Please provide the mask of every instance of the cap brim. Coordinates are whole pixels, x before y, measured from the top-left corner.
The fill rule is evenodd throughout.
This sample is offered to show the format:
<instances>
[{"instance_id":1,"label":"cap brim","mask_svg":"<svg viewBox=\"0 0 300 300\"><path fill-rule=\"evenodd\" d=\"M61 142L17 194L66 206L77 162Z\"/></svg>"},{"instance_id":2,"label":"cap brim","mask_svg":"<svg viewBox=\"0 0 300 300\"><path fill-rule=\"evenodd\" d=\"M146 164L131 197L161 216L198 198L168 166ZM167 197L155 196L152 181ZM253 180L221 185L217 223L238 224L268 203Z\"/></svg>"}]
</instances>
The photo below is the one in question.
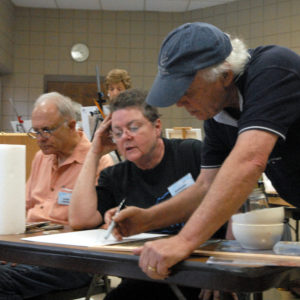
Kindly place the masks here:
<instances>
[{"instance_id":1,"label":"cap brim","mask_svg":"<svg viewBox=\"0 0 300 300\"><path fill-rule=\"evenodd\" d=\"M171 106L176 103L184 94L190 85L194 78L195 74L188 75L184 74L179 75L177 74L166 74L162 75L158 73L145 101L152 106L163 107Z\"/></svg>"}]
</instances>

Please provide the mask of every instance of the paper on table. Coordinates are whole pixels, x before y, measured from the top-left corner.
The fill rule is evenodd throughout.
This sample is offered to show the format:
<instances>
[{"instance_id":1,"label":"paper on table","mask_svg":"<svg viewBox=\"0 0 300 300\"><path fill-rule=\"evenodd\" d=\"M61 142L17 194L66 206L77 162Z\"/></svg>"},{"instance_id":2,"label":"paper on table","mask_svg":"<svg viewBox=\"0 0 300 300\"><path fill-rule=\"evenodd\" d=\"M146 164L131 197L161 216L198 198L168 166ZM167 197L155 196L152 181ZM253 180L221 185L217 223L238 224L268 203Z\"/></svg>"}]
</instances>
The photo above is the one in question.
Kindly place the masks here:
<instances>
[{"instance_id":1,"label":"paper on table","mask_svg":"<svg viewBox=\"0 0 300 300\"><path fill-rule=\"evenodd\" d=\"M267 177L264 172L262 175L265 191L268 194L278 194L276 190L269 179Z\"/></svg>"},{"instance_id":2,"label":"paper on table","mask_svg":"<svg viewBox=\"0 0 300 300\"><path fill-rule=\"evenodd\" d=\"M128 242L135 241L163 236L166 236L162 234L154 234L144 233L124 238L122 241L117 241L112 235L107 239L104 238L106 234L107 230L101 229L92 229L94 230L74 231L75 232L62 233L46 235L34 236L35 237L22 238L22 240L35 242L50 243L67 245L92 247L113 244Z\"/></svg>"}]
</instances>

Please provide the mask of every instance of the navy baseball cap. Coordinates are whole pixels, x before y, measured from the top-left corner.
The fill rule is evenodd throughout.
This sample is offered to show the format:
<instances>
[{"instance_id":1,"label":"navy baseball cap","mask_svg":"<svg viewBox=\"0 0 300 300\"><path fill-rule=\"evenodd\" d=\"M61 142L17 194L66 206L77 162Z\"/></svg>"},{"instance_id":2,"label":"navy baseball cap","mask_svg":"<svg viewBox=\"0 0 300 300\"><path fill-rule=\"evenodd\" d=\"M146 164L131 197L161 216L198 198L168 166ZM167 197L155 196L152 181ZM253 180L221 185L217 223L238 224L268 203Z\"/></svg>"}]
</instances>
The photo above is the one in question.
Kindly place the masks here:
<instances>
[{"instance_id":1,"label":"navy baseball cap","mask_svg":"<svg viewBox=\"0 0 300 300\"><path fill-rule=\"evenodd\" d=\"M166 107L176 103L184 94L193 80L197 71L214 65L222 62L228 57L232 50L232 46L228 35L216 27L210 24L199 22L189 23L184 24L170 32L164 40L160 50L158 61L158 71L157 75L146 100L148 104L160 107Z\"/></svg>"}]
</instances>

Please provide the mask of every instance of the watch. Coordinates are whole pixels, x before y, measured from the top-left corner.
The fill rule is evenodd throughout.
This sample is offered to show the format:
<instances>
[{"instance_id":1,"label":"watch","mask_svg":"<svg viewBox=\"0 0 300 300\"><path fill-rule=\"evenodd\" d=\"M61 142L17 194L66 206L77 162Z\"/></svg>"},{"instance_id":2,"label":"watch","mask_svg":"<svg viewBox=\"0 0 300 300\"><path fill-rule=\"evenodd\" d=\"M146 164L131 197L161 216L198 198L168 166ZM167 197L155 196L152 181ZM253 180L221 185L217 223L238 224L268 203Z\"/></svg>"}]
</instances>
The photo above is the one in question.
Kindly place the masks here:
<instances>
[{"instance_id":1,"label":"watch","mask_svg":"<svg viewBox=\"0 0 300 300\"><path fill-rule=\"evenodd\" d=\"M72 58L77 62L81 62L86 61L89 55L89 49L86 45L81 43L76 43L78 44L73 45L70 52Z\"/></svg>"}]
</instances>

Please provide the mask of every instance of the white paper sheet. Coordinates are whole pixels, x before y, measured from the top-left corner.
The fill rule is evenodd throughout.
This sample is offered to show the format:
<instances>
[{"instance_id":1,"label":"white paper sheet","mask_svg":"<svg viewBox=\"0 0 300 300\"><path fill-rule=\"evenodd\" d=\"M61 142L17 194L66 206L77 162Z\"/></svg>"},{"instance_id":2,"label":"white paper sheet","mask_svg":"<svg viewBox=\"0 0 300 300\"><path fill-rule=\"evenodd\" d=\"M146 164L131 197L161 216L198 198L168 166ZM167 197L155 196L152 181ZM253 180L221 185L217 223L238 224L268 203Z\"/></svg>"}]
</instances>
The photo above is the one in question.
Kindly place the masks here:
<instances>
[{"instance_id":1,"label":"white paper sheet","mask_svg":"<svg viewBox=\"0 0 300 300\"><path fill-rule=\"evenodd\" d=\"M14 132L17 133L24 133L24 131L22 127L19 122L20 121L10 121L12 127ZM23 126L25 130L25 132L28 132L31 127L32 127L32 123L31 120L23 120Z\"/></svg>"},{"instance_id":2,"label":"white paper sheet","mask_svg":"<svg viewBox=\"0 0 300 300\"><path fill-rule=\"evenodd\" d=\"M278 194L276 190L269 179L267 177L264 172L262 176L265 190L265 192L268 194Z\"/></svg>"},{"instance_id":3,"label":"white paper sheet","mask_svg":"<svg viewBox=\"0 0 300 300\"><path fill-rule=\"evenodd\" d=\"M46 235L34 236L35 237L22 238L22 240L35 242L50 243L67 245L80 246L85 246L90 247L106 245L111 244L115 244L124 242L135 241L162 236L166 236L162 234L154 234L144 233L124 238L122 241L118 241L111 235L108 239L104 239L106 234L107 230L101 229L94 229L92 230L77 231L66 233L62 233Z\"/></svg>"}]
</instances>

